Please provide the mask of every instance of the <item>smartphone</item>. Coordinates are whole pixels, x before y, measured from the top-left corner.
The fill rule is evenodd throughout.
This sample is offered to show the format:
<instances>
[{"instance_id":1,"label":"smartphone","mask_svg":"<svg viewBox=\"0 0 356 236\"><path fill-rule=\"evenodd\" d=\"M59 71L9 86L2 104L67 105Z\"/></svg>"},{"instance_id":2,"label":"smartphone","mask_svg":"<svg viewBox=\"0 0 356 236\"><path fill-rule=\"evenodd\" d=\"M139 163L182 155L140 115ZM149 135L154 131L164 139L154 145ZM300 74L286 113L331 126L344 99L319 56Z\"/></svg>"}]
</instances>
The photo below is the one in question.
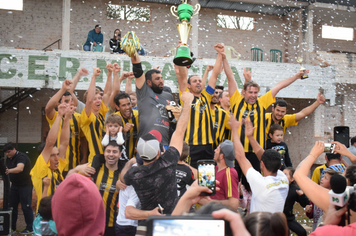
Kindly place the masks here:
<instances>
[{"instance_id":1,"label":"smartphone","mask_svg":"<svg viewBox=\"0 0 356 236\"><path fill-rule=\"evenodd\" d=\"M201 235L208 236L222 236L226 235L228 236L232 235L229 222L225 221L222 219L216 219L211 216L207 215L191 215L189 216L150 216L147 220L147 228L146 235L151 236L177 236L175 235L194 236Z\"/></svg>"},{"instance_id":2,"label":"smartphone","mask_svg":"<svg viewBox=\"0 0 356 236\"><path fill-rule=\"evenodd\" d=\"M324 151L326 153L334 153L335 144L327 143L325 143L324 146L325 146Z\"/></svg>"},{"instance_id":3,"label":"smartphone","mask_svg":"<svg viewBox=\"0 0 356 236\"><path fill-rule=\"evenodd\" d=\"M215 177L216 175L215 170L215 166L216 164L214 160L201 160L197 162L198 166L198 182L199 186L201 186L208 187L212 192L213 193L209 193L203 192L201 194L201 196L211 196L216 194L216 181Z\"/></svg>"},{"instance_id":4,"label":"smartphone","mask_svg":"<svg viewBox=\"0 0 356 236\"><path fill-rule=\"evenodd\" d=\"M159 204L158 203L159 210L158 210L160 214L163 214L163 209L161 205Z\"/></svg>"}]
</instances>

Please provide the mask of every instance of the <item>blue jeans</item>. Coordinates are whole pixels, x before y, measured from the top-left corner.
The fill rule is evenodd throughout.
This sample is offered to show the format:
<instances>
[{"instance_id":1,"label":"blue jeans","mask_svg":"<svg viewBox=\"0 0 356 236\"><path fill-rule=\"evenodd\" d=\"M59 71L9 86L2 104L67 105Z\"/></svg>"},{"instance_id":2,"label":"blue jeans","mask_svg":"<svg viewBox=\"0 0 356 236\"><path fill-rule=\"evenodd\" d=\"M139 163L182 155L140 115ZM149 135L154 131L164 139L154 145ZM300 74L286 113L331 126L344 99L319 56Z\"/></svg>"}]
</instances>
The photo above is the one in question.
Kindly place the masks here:
<instances>
[{"instance_id":1,"label":"blue jeans","mask_svg":"<svg viewBox=\"0 0 356 236\"><path fill-rule=\"evenodd\" d=\"M91 51L91 46L89 45L84 45L83 48L84 51Z\"/></svg>"},{"instance_id":2,"label":"blue jeans","mask_svg":"<svg viewBox=\"0 0 356 236\"><path fill-rule=\"evenodd\" d=\"M119 225L116 223L115 226L115 235L118 236L134 236L136 235L136 231L137 227L133 226Z\"/></svg>"},{"instance_id":3,"label":"blue jeans","mask_svg":"<svg viewBox=\"0 0 356 236\"><path fill-rule=\"evenodd\" d=\"M34 219L32 208L31 206L32 202L32 191L33 187L28 185L24 186L17 186L11 185L10 194L10 207L12 207L12 230L15 231L16 229L16 224L18 216L18 206L20 202L22 204L21 205L25 220L27 226L26 227L27 230L32 231L32 227Z\"/></svg>"}]
</instances>

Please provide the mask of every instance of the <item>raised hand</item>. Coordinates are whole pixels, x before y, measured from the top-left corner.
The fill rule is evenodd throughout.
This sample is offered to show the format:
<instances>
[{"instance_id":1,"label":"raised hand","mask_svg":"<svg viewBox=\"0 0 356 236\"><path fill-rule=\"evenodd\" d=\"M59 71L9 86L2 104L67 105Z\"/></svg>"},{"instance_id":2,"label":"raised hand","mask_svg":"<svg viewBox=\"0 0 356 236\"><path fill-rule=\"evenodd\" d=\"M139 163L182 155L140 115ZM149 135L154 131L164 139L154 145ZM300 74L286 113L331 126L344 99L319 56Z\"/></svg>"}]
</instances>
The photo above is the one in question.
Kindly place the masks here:
<instances>
[{"instance_id":1,"label":"raised hand","mask_svg":"<svg viewBox=\"0 0 356 236\"><path fill-rule=\"evenodd\" d=\"M99 68L94 68L93 71L93 76L97 77L98 76L100 75L101 71Z\"/></svg>"},{"instance_id":2,"label":"raised hand","mask_svg":"<svg viewBox=\"0 0 356 236\"><path fill-rule=\"evenodd\" d=\"M107 64L106 67L108 71L108 72L112 72L114 68L115 67L111 64Z\"/></svg>"}]
</instances>

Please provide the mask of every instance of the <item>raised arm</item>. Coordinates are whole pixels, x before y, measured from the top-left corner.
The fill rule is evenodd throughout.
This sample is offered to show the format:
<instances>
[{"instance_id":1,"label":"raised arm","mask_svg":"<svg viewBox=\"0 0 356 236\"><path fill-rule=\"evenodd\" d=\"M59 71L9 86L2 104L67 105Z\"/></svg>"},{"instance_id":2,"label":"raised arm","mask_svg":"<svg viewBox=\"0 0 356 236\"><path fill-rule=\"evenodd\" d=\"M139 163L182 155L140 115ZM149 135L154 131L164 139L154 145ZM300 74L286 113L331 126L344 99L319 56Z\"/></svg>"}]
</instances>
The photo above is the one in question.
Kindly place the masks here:
<instances>
[{"instance_id":1,"label":"raised arm","mask_svg":"<svg viewBox=\"0 0 356 236\"><path fill-rule=\"evenodd\" d=\"M88 75L88 70L84 68L80 68L76 74L72 79L72 81L71 79L72 85L69 91L71 93L73 93L77 85L77 84L82 76Z\"/></svg>"},{"instance_id":2,"label":"raised arm","mask_svg":"<svg viewBox=\"0 0 356 236\"><path fill-rule=\"evenodd\" d=\"M102 71L98 68L94 68L93 73L89 87L87 93L85 108L86 115L89 117L91 113L92 105L94 101L95 97L95 85L97 76L99 76L101 72Z\"/></svg>"},{"instance_id":3,"label":"raised arm","mask_svg":"<svg viewBox=\"0 0 356 236\"><path fill-rule=\"evenodd\" d=\"M329 199L328 192L329 190L317 184L308 177L310 169L319 155L323 153L325 147L323 142L317 141L314 146L310 153L298 166L293 176L299 187L310 200L311 201L320 208L325 211L327 211L329 204Z\"/></svg>"},{"instance_id":4,"label":"raised arm","mask_svg":"<svg viewBox=\"0 0 356 236\"><path fill-rule=\"evenodd\" d=\"M56 143L60 125L61 120L66 111L68 105L64 103L64 97L62 97L62 99L61 103L58 107L58 114L48 134L46 139L46 143L44 148L41 154L42 154L43 157L45 162L47 163L49 160L52 150Z\"/></svg>"},{"instance_id":5,"label":"raised arm","mask_svg":"<svg viewBox=\"0 0 356 236\"><path fill-rule=\"evenodd\" d=\"M226 58L225 53L224 45L220 44L216 44L214 47L214 48L218 53L216 61L211 75L208 82L208 85L214 89L216 85L217 79L221 71L222 62L224 55Z\"/></svg>"},{"instance_id":6,"label":"raised arm","mask_svg":"<svg viewBox=\"0 0 356 236\"><path fill-rule=\"evenodd\" d=\"M179 154L181 154L183 147L183 141L185 132L188 124L190 113L191 105L194 98L193 94L189 92L183 92L182 96L181 94L181 99L183 103L183 106L182 111L177 123L176 128L176 129L173 134L170 142L170 146L172 146L176 148L179 152Z\"/></svg>"},{"instance_id":7,"label":"raised arm","mask_svg":"<svg viewBox=\"0 0 356 236\"><path fill-rule=\"evenodd\" d=\"M232 71L230 66L226 57L224 57L223 60L223 65L226 76L228 80L228 90L230 98L233 94L234 94L238 87L237 86L237 82L235 80L234 75Z\"/></svg>"},{"instance_id":8,"label":"raised arm","mask_svg":"<svg viewBox=\"0 0 356 236\"><path fill-rule=\"evenodd\" d=\"M298 73L291 77L282 81L281 81L274 86L271 90L271 91L273 98L275 97L280 90L288 86L294 82L298 79L300 79L305 73L309 73L309 70L304 71L299 71Z\"/></svg>"},{"instance_id":9,"label":"raised arm","mask_svg":"<svg viewBox=\"0 0 356 236\"><path fill-rule=\"evenodd\" d=\"M131 57L131 61L133 65L133 72L136 79L135 81L137 89L141 89L145 82L145 76L142 68L141 61L137 52L135 55Z\"/></svg>"},{"instance_id":10,"label":"raised arm","mask_svg":"<svg viewBox=\"0 0 356 236\"><path fill-rule=\"evenodd\" d=\"M179 89L182 93L186 91L187 86L188 82L188 68L184 66L180 66L174 65L174 69L176 74Z\"/></svg>"},{"instance_id":11,"label":"raised arm","mask_svg":"<svg viewBox=\"0 0 356 236\"><path fill-rule=\"evenodd\" d=\"M68 91L70 92L72 88L72 83L70 80L66 80L64 81L63 81L61 89L56 93L51 98L46 105L45 109L45 113L48 119L52 120L55 114L55 108L58 104L59 101L62 97L65 92Z\"/></svg>"},{"instance_id":12,"label":"raised arm","mask_svg":"<svg viewBox=\"0 0 356 236\"><path fill-rule=\"evenodd\" d=\"M126 163L124 167L121 171L120 175L120 179L122 183L126 184L124 178L124 177L127 172L132 166L133 165L136 163L136 158L134 157L132 158Z\"/></svg>"},{"instance_id":13,"label":"raised arm","mask_svg":"<svg viewBox=\"0 0 356 236\"><path fill-rule=\"evenodd\" d=\"M108 74L106 83L104 89L104 94L102 100L105 105L108 105L110 97L112 93L112 85L113 87L112 81L112 77L114 66L112 64L108 64L106 67L108 71Z\"/></svg>"},{"instance_id":14,"label":"raised arm","mask_svg":"<svg viewBox=\"0 0 356 236\"><path fill-rule=\"evenodd\" d=\"M125 93L130 94L132 91L132 79L135 77L131 76L127 78L125 88Z\"/></svg>"},{"instance_id":15,"label":"raised arm","mask_svg":"<svg viewBox=\"0 0 356 236\"><path fill-rule=\"evenodd\" d=\"M114 98L116 95L116 94L120 92L120 88L122 80L121 78L122 78L125 72L124 71L120 77L119 76L119 72L121 69L121 67L116 63L114 63L113 68L113 85L112 92L110 96L109 103L110 108L113 110L115 110L115 105Z\"/></svg>"},{"instance_id":16,"label":"raised arm","mask_svg":"<svg viewBox=\"0 0 356 236\"><path fill-rule=\"evenodd\" d=\"M60 144L58 148L59 152L59 157L63 160L65 160L67 147L68 147L70 139L70 120L76 108L77 107L72 106L68 106L65 113L63 122L63 126L61 131L60 140Z\"/></svg>"},{"instance_id":17,"label":"raised arm","mask_svg":"<svg viewBox=\"0 0 356 236\"><path fill-rule=\"evenodd\" d=\"M304 118L305 117L309 115L313 112L314 112L317 107L325 102L325 97L319 92L317 99L314 103L307 107L301 110L300 112L296 113L295 120L297 122Z\"/></svg>"},{"instance_id":18,"label":"raised arm","mask_svg":"<svg viewBox=\"0 0 356 236\"><path fill-rule=\"evenodd\" d=\"M238 134L238 130L240 126L240 122L237 121L233 114L231 114L230 117L230 125L232 133L234 150L235 154L235 159L237 160L239 165L242 170L243 173L246 177L247 170L252 167L252 166L248 159L246 158L243 146L242 145Z\"/></svg>"},{"instance_id":19,"label":"raised arm","mask_svg":"<svg viewBox=\"0 0 356 236\"><path fill-rule=\"evenodd\" d=\"M213 71L214 66L212 65L207 65L206 69L202 78L202 87L204 88L206 87L206 83L208 76L209 73L212 69Z\"/></svg>"},{"instance_id":20,"label":"raised arm","mask_svg":"<svg viewBox=\"0 0 356 236\"><path fill-rule=\"evenodd\" d=\"M340 143L340 142L335 141L331 143L334 144L335 144L334 153L337 153L343 156L345 156L349 158L352 163L355 163L356 161L356 156L349 151L345 145Z\"/></svg>"},{"instance_id":21,"label":"raised arm","mask_svg":"<svg viewBox=\"0 0 356 236\"><path fill-rule=\"evenodd\" d=\"M265 150L261 147L254 137L253 133L254 135L255 128L250 120L251 119L245 119L245 135L247 136L250 143L256 155L260 162L262 157L262 156Z\"/></svg>"}]
</instances>

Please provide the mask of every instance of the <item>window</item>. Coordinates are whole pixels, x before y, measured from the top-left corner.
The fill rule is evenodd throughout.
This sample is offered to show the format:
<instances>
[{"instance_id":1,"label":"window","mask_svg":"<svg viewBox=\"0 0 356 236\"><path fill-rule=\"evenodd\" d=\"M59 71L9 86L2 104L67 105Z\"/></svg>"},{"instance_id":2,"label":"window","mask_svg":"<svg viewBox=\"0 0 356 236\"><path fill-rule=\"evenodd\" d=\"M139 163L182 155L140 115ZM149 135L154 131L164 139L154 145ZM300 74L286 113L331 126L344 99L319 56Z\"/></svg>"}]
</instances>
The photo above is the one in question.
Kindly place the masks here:
<instances>
[{"instance_id":1,"label":"window","mask_svg":"<svg viewBox=\"0 0 356 236\"><path fill-rule=\"evenodd\" d=\"M124 20L135 21L149 22L150 20L150 9L145 7L135 7L127 5L121 6L123 5L120 5L108 4L107 9L107 17L110 18L120 19Z\"/></svg>"},{"instance_id":2,"label":"window","mask_svg":"<svg viewBox=\"0 0 356 236\"><path fill-rule=\"evenodd\" d=\"M217 18L217 26L223 28L233 29L248 30L253 30L254 28L254 18L248 17L235 16L223 15L218 15Z\"/></svg>"},{"instance_id":3,"label":"window","mask_svg":"<svg viewBox=\"0 0 356 236\"><path fill-rule=\"evenodd\" d=\"M0 1L0 9L14 10L18 10L22 11L23 9L23 0L13 0L9 1Z\"/></svg>"},{"instance_id":4,"label":"window","mask_svg":"<svg viewBox=\"0 0 356 236\"><path fill-rule=\"evenodd\" d=\"M322 27L322 38L330 39L345 40L349 41L353 41L354 37L354 29L352 28L340 27L336 27L324 25Z\"/></svg>"}]
</instances>

